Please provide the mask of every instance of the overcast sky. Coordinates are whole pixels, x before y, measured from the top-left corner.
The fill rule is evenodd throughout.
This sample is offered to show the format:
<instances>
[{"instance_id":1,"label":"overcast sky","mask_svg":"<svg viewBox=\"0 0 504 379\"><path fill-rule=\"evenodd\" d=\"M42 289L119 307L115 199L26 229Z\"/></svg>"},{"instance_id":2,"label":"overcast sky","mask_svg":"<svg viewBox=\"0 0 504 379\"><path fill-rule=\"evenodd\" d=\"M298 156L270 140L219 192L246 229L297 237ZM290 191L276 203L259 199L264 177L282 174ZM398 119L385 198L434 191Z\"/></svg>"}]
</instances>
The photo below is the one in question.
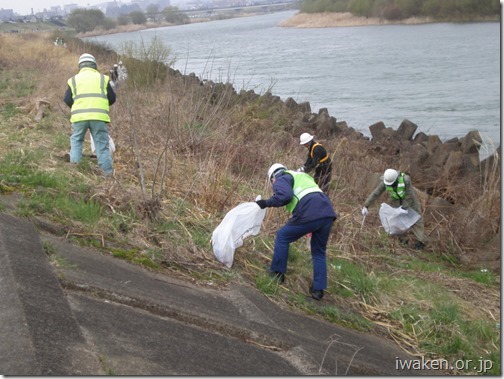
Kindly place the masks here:
<instances>
[{"instance_id":1,"label":"overcast sky","mask_svg":"<svg viewBox=\"0 0 504 379\"><path fill-rule=\"evenodd\" d=\"M13 9L17 13L23 15L31 14L32 7L35 13L42 10L43 12L44 8L48 9L52 6L60 6L62 7L66 4L77 4L82 7L96 5L102 3L107 2L107 0L0 0L0 8L7 9ZM128 4L132 1L128 0L123 0L122 3ZM181 0L176 1L172 1L172 5L181 1Z\"/></svg>"}]
</instances>

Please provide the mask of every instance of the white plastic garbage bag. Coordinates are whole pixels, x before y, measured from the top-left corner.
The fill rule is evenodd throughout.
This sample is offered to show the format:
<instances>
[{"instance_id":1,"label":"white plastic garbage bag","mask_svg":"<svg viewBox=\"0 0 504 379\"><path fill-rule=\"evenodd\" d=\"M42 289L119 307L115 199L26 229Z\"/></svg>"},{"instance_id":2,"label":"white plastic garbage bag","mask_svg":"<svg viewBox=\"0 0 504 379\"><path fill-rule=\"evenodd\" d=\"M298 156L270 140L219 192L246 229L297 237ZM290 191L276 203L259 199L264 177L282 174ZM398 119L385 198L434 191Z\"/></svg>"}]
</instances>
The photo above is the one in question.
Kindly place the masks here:
<instances>
[{"instance_id":1,"label":"white plastic garbage bag","mask_svg":"<svg viewBox=\"0 0 504 379\"><path fill-rule=\"evenodd\" d=\"M417 212L410 208L407 209L407 213L403 213L400 207L396 208L392 207L386 203L382 203L380 207L379 214L382 225L387 233L390 235L399 235L404 233L421 218Z\"/></svg>"},{"instance_id":2,"label":"white plastic garbage bag","mask_svg":"<svg viewBox=\"0 0 504 379\"><path fill-rule=\"evenodd\" d=\"M111 153L113 154L115 151L115 144L111 136L109 134L109 148ZM94 154L96 149L95 150L95 146L93 138L91 134L90 135L90 140L92 153Z\"/></svg>"},{"instance_id":3,"label":"white plastic garbage bag","mask_svg":"<svg viewBox=\"0 0 504 379\"><path fill-rule=\"evenodd\" d=\"M214 254L218 261L222 263L230 269L233 263L235 249L243 245L244 239L252 235L258 235L261 225L266 213L266 209L262 209L254 202L247 202L238 205L227 213L224 218L218 226L213 232L211 240ZM256 199L260 200L260 196Z\"/></svg>"}]
</instances>

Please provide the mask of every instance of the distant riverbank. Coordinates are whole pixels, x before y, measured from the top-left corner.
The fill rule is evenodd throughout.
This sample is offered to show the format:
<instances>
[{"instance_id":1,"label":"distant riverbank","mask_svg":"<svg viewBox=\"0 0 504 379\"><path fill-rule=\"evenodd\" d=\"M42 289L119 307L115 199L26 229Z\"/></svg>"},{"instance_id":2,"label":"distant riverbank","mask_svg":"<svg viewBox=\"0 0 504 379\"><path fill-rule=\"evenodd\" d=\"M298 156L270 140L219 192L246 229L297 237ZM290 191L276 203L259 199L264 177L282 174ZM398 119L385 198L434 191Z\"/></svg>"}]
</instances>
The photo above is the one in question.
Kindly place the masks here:
<instances>
[{"instance_id":1,"label":"distant riverbank","mask_svg":"<svg viewBox=\"0 0 504 379\"><path fill-rule=\"evenodd\" d=\"M175 24L164 22L149 22L145 24L136 24L120 25L114 28L106 30L100 28L89 32L76 34L78 38L82 38L121 33L135 32L141 30L149 29L154 28L158 28L171 26L175 26Z\"/></svg>"},{"instance_id":2,"label":"distant riverbank","mask_svg":"<svg viewBox=\"0 0 504 379\"><path fill-rule=\"evenodd\" d=\"M434 22L440 22L429 17L414 17L395 21L374 17L368 17L356 16L349 12L336 13L332 12L326 12L322 13L298 13L286 20L281 22L278 26L285 27L308 28L346 27L353 26L382 25L403 24L407 25L433 23ZM498 22L498 19L488 17L475 20L466 20L472 22ZM460 22L460 20L456 20L448 21L446 20L442 22Z\"/></svg>"},{"instance_id":3,"label":"distant riverbank","mask_svg":"<svg viewBox=\"0 0 504 379\"><path fill-rule=\"evenodd\" d=\"M303 28L319 28L342 27L356 26L377 25L386 25L401 24L405 25L422 24L441 22L428 17L415 17L393 21L375 17L366 17L356 16L349 12L336 13L332 12L310 14L306 13L296 13L291 17L280 22L278 26L282 27ZM82 38L111 34L133 32L141 30L173 26L178 26L167 22L150 22L140 25L122 25L112 29L107 30L101 29L94 30L90 32L78 34L77 37ZM499 22L500 20L489 17L469 20L445 20L442 22ZM215 20L208 18L201 18L197 19L192 19L190 23L210 22ZM237 17L246 17L260 15L257 13L246 13Z\"/></svg>"},{"instance_id":4,"label":"distant riverbank","mask_svg":"<svg viewBox=\"0 0 504 379\"><path fill-rule=\"evenodd\" d=\"M159 22L148 22L145 24L137 24L119 25L114 28L108 30L102 29L98 29L85 33L81 33L77 35L78 38L82 38L121 33L135 32L141 30L157 28L175 26L180 26L180 24L175 24L164 21ZM219 21L211 18L197 18L193 19L192 18L190 23L200 23L204 22ZM259 15L263 13L242 13L238 15L233 17L227 17L230 18L247 17Z\"/></svg>"},{"instance_id":5,"label":"distant riverbank","mask_svg":"<svg viewBox=\"0 0 504 379\"><path fill-rule=\"evenodd\" d=\"M420 24L434 22L429 18L411 18L394 22L378 18L370 18L355 16L349 12L341 13L332 13L326 12L313 14L303 13L298 13L291 17L278 23L280 27L311 28L341 27L354 26L397 24ZM85 33L78 34L78 38L83 38L111 34L133 32L141 30L172 26L177 26L177 25L165 22L151 22L141 25L121 25L109 30L98 29ZM190 23L209 22L213 20L209 18L202 18L198 19L192 19ZM250 13L239 16L240 17L256 16L259 15Z\"/></svg>"},{"instance_id":6,"label":"distant riverbank","mask_svg":"<svg viewBox=\"0 0 504 379\"><path fill-rule=\"evenodd\" d=\"M326 12L322 13L298 13L286 20L281 22L279 26L285 27L308 28L344 27L355 26L398 24L421 24L433 22L431 18L426 17L422 18L415 17L402 20L392 21L374 17L368 17L356 16L349 12L336 13L332 12Z\"/></svg>"}]
</instances>

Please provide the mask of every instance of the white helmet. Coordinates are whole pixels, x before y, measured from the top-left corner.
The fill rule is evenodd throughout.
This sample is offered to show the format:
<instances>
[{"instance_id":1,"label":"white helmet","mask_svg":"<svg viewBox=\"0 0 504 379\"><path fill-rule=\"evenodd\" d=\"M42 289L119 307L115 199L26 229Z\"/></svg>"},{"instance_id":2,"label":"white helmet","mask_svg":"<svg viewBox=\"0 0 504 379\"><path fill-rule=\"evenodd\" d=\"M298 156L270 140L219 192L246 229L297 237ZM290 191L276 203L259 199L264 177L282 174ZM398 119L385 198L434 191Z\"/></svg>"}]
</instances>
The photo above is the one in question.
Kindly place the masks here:
<instances>
[{"instance_id":1,"label":"white helmet","mask_svg":"<svg viewBox=\"0 0 504 379\"><path fill-rule=\"evenodd\" d=\"M78 63L79 67L82 63L88 62L92 63L96 65L96 61L94 57L90 54L86 53L80 56Z\"/></svg>"},{"instance_id":2,"label":"white helmet","mask_svg":"<svg viewBox=\"0 0 504 379\"><path fill-rule=\"evenodd\" d=\"M311 134L304 132L306 133L301 134L300 139L300 144L303 145L313 140L314 136L310 135Z\"/></svg>"},{"instance_id":3,"label":"white helmet","mask_svg":"<svg viewBox=\"0 0 504 379\"><path fill-rule=\"evenodd\" d=\"M399 172L393 169L386 169L383 176L384 184L387 185L391 185L395 182L399 175Z\"/></svg>"},{"instance_id":4,"label":"white helmet","mask_svg":"<svg viewBox=\"0 0 504 379\"><path fill-rule=\"evenodd\" d=\"M281 170L279 169L287 170L287 168L283 165L279 163L275 163L269 168L268 173L268 178L270 181L276 171Z\"/></svg>"}]
</instances>

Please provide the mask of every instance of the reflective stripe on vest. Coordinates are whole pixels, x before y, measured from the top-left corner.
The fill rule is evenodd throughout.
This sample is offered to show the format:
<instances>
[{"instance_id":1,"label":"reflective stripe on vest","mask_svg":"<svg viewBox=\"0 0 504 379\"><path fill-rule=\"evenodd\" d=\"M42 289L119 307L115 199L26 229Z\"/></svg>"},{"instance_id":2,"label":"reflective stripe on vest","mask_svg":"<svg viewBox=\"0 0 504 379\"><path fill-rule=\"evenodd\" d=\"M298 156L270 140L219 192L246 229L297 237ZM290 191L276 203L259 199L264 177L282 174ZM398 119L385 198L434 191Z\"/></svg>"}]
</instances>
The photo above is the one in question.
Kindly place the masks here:
<instances>
[{"instance_id":1,"label":"reflective stripe on vest","mask_svg":"<svg viewBox=\"0 0 504 379\"><path fill-rule=\"evenodd\" d=\"M314 154L314 150L316 146L323 146L319 143L314 143L311 149L310 154L310 156L313 160ZM326 151L326 155L325 157L321 159L319 163L322 163L326 161L329 157L328 153Z\"/></svg>"},{"instance_id":2,"label":"reflective stripe on vest","mask_svg":"<svg viewBox=\"0 0 504 379\"><path fill-rule=\"evenodd\" d=\"M392 186L386 185L386 189L389 193L392 199L399 200L405 199L406 193L404 177L405 173L401 173L398 178L397 189Z\"/></svg>"},{"instance_id":3,"label":"reflective stripe on vest","mask_svg":"<svg viewBox=\"0 0 504 379\"><path fill-rule=\"evenodd\" d=\"M71 109L71 116L70 120L72 123L81 121L94 120L110 122L108 99L106 89L109 81L108 77L91 68L82 68L78 74L68 80L68 84L71 89L74 102Z\"/></svg>"},{"instance_id":4,"label":"reflective stripe on vest","mask_svg":"<svg viewBox=\"0 0 504 379\"><path fill-rule=\"evenodd\" d=\"M308 194L316 192L322 192L322 191L315 182L313 178L309 175L305 173L300 173L289 170L285 172L293 176L294 180L293 191L294 192L292 200L285 207L291 214L301 199Z\"/></svg>"}]
</instances>

